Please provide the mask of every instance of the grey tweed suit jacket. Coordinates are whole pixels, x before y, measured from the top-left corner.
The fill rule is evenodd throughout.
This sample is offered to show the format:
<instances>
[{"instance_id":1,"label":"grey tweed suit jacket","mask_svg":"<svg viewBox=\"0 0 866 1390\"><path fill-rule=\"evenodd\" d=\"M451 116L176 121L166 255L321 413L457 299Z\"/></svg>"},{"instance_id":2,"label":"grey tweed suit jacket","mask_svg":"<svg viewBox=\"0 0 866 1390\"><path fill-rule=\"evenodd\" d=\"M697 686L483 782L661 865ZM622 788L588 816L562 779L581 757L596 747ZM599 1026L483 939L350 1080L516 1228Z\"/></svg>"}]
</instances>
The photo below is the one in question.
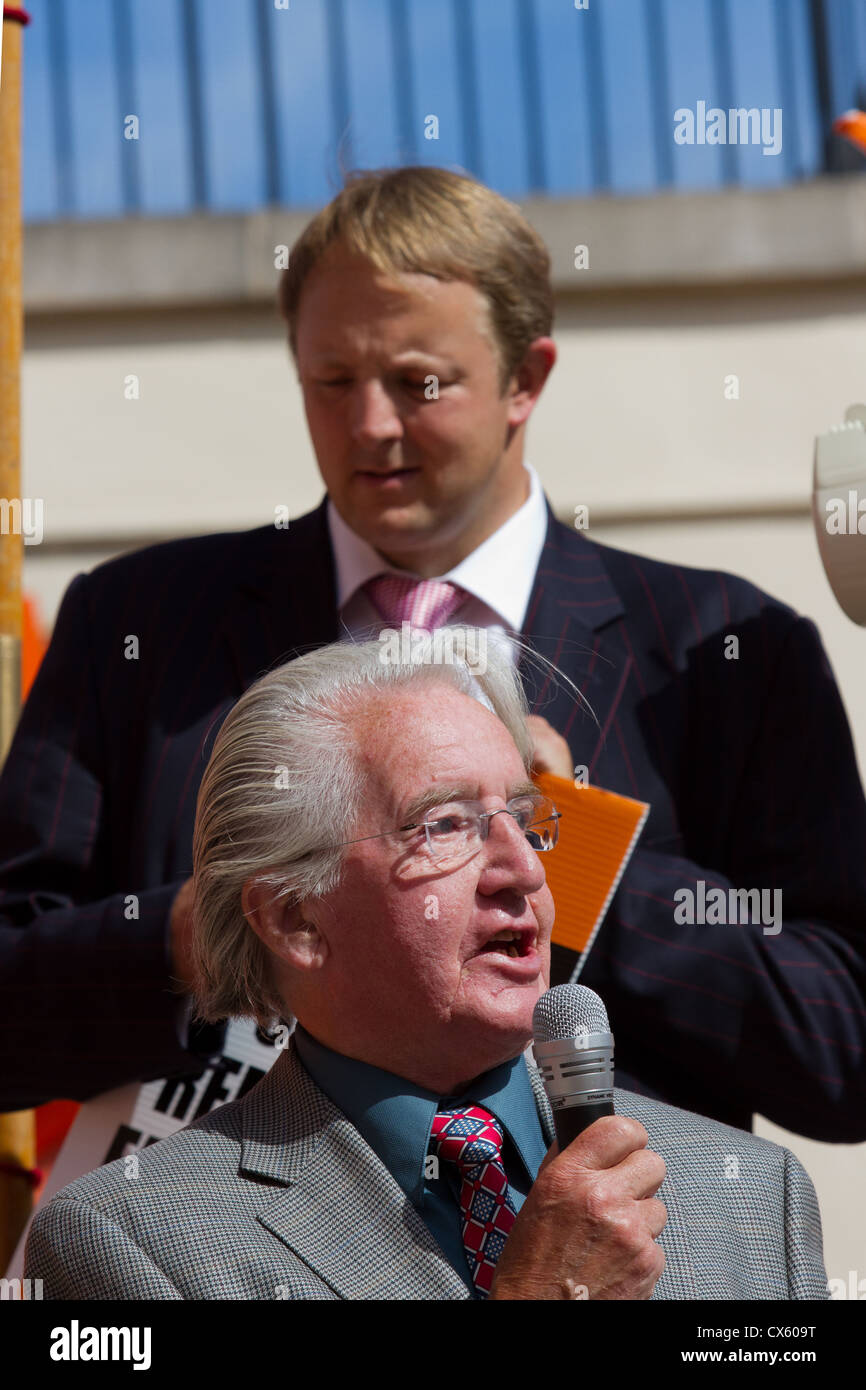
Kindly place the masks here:
<instances>
[{"instance_id":1,"label":"grey tweed suit jacket","mask_svg":"<svg viewBox=\"0 0 866 1390\"><path fill-rule=\"evenodd\" d=\"M62 1188L34 1219L25 1254L25 1275L42 1279L45 1299L141 1300L340 1299L468 1299L471 1294L402 1190L354 1126L317 1086L303 1066L291 1041L267 1075L245 1095L139 1152L139 1177L128 1177L123 1157ZM653 1299L827 1299L819 1209L811 1180L791 1152L739 1130L618 1088L615 1110L641 1120L668 1169L659 1194L669 1213L660 1241L667 1259ZM526 1060L544 1133L553 1142L552 1115L541 1081L527 1054Z\"/></svg>"}]
</instances>

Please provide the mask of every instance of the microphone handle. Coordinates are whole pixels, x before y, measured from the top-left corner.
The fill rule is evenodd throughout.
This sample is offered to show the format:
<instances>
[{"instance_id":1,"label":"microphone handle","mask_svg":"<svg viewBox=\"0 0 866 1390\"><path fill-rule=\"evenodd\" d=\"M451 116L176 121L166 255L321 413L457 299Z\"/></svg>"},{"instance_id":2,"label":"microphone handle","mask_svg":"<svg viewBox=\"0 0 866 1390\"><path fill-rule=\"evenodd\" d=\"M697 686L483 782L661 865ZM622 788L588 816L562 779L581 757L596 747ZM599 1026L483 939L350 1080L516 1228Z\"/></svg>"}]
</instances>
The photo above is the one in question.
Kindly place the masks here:
<instances>
[{"instance_id":1,"label":"microphone handle","mask_svg":"<svg viewBox=\"0 0 866 1390\"><path fill-rule=\"evenodd\" d=\"M564 1108L556 1109L553 1113L558 1146L560 1153L576 1138L598 1118L615 1113L612 1101L602 1101L595 1103L580 1104Z\"/></svg>"}]
</instances>

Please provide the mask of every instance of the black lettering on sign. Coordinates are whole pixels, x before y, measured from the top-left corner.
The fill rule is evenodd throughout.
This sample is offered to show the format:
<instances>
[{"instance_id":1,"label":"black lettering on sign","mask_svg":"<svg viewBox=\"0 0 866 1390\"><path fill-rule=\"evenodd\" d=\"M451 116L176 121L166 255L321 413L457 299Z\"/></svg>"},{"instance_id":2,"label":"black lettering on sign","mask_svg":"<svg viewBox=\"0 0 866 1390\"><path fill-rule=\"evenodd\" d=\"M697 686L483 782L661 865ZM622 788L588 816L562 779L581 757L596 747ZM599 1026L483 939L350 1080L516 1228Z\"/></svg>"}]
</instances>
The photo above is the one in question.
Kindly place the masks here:
<instances>
[{"instance_id":1,"label":"black lettering on sign","mask_svg":"<svg viewBox=\"0 0 866 1390\"><path fill-rule=\"evenodd\" d=\"M128 1147L134 1149L138 1146L141 1139L141 1131L134 1129L127 1125L121 1124L118 1129L103 1161L106 1164L122 1156Z\"/></svg>"},{"instance_id":2,"label":"black lettering on sign","mask_svg":"<svg viewBox=\"0 0 866 1390\"><path fill-rule=\"evenodd\" d=\"M160 1113L169 1113L169 1108L179 1088L180 1096L171 1113L173 1118L184 1119L192 1104L195 1096L195 1086L192 1082L184 1078L168 1078L165 1083L155 1103L154 1109Z\"/></svg>"},{"instance_id":3,"label":"black lettering on sign","mask_svg":"<svg viewBox=\"0 0 866 1390\"><path fill-rule=\"evenodd\" d=\"M132 1151L146 1147L158 1141L157 1136L148 1136L143 1138L141 1131L122 1123L118 1129L102 1163L105 1164L125 1155L127 1151Z\"/></svg>"},{"instance_id":4,"label":"black lettering on sign","mask_svg":"<svg viewBox=\"0 0 866 1390\"><path fill-rule=\"evenodd\" d=\"M195 1110L193 1118L198 1118L209 1111L221 1102L229 1098L231 1092L223 1085L229 1073L236 1074L240 1072L243 1064L229 1057L223 1056L215 1067Z\"/></svg>"}]
</instances>

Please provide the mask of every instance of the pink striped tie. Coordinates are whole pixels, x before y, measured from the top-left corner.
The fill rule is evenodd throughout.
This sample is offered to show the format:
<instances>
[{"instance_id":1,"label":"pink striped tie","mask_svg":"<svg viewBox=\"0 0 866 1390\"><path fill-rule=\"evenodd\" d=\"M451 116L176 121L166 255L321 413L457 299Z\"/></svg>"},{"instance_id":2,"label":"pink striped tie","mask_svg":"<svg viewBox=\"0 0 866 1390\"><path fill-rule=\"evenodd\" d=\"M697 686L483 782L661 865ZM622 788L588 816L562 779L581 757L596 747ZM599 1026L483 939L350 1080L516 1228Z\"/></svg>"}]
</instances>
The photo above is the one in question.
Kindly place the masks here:
<instances>
[{"instance_id":1,"label":"pink striped tie","mask_svg":"<svg viewBox=\"0 0 866 1390\"><path fill-rule=\"evenodd\" d=\"M383 574L367 582L363 587L385 622L397 630L403 622L430 631L445 624L467 597L467 592L449 581L421 580L390 574Z\"/></svg>"}]
</instances>

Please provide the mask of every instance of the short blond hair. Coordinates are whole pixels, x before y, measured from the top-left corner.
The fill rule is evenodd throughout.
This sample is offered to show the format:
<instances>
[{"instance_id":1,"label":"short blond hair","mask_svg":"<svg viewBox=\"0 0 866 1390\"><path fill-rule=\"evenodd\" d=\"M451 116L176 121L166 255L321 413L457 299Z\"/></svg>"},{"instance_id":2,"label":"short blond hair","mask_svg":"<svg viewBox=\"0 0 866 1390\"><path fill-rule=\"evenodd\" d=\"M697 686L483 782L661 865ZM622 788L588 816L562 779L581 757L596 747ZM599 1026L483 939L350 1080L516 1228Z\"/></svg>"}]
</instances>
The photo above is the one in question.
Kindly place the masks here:
<instances>
[{"instance_id":1,"label":"short blond hair","mask_svg":"<svg viewBox=\"0 0 866 1390\"><path fill-rule=\"evenodd\" d=\"M486 301L489 323L486 327L499 363L499 387L501 396L535 338L551 334L555 311L550 256L542 239L515 204L469 176L440 167L409 166L348 173L343 190L311 220L291 249L288 268L282 272L278 290L279 308L288 325L289 345L297 368L297 325L299 302L306 277L332 244L338 242L387 274L424 273L446 281L465 281L476 287Z\"/></svg>"}]
</instances>

